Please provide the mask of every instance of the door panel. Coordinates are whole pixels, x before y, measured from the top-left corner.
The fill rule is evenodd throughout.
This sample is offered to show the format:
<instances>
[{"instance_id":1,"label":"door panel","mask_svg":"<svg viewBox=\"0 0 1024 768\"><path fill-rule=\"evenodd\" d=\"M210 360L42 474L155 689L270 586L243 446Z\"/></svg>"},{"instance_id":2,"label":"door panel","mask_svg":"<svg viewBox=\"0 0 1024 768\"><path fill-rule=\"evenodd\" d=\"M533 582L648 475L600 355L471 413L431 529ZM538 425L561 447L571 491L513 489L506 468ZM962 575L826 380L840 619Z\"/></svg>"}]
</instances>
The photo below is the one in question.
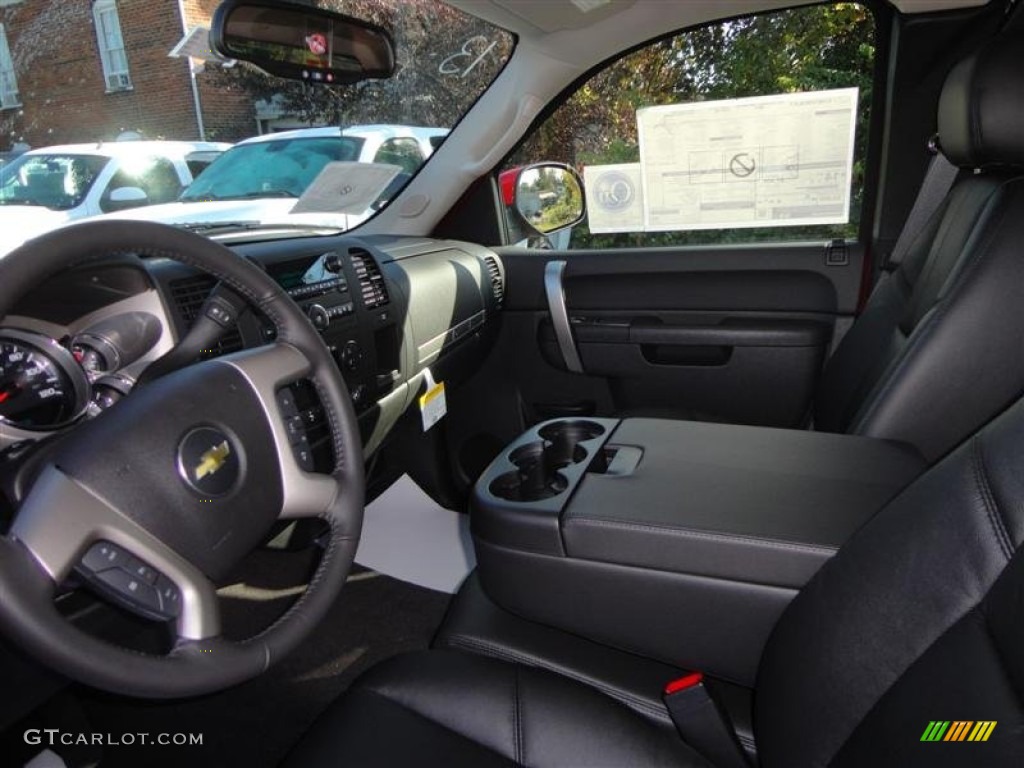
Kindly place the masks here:
<instances>
[{"instance_id":1,"label":"door panel","mask_svg":"<svg viewBox=\"0 0 1024 768\"><path fill-rule=\"evenodd\" d=\"M832 339L837 318L853 315L858 297L862 252L855 246L848 247L846 265L827 265L825 248L819 244L616 251L528 252L511 248L502 253L507 274L507 297L500 353L517 360L511 375L520 393L526 422L558 415L640 414L797 428L805 421L816 381ZM572 341L582 363L583 373L569 373L552 321L543 284L546 263L563 258L567 262L562 285L572 331Z\"/></svg>"}]
</instances>

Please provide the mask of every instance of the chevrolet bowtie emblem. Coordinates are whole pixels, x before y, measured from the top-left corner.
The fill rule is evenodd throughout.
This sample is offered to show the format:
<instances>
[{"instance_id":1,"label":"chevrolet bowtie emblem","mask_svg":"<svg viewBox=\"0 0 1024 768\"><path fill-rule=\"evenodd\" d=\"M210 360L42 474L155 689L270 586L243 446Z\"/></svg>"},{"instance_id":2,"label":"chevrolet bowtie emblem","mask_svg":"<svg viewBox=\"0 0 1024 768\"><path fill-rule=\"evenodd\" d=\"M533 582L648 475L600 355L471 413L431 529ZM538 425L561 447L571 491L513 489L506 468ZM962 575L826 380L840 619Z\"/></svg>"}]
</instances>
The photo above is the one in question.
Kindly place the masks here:
<instances>
[{"instance_id":1,"label":"chevrolet bowtie emblem","mask_svg":"<svg viewBox=\"0 0 1024 768\"><path fill-rule=\"evenodd\" d=\"M220 470L224 465L226 461L231 454L231 448L227 440L217 444L201 455L199 464L194 468L193 473L195 482L199 482L206 477L214 474Z\"/></svg>"}]
</instances>

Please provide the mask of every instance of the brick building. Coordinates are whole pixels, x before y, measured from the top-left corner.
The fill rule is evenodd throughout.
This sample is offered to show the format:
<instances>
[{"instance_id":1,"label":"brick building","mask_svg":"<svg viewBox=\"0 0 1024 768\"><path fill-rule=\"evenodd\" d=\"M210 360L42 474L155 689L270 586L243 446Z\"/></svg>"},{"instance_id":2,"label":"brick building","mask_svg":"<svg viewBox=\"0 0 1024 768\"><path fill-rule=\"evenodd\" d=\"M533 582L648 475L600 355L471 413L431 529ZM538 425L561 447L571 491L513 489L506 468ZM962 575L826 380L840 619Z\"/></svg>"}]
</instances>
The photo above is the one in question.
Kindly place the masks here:
<instances>
[{"instance_id":1,"label":"brick building","mask_svg":"<svg viewBox=\"0 0 1024 768\"><path fill-rule=\"evenodd\" d=\"M256 134L257 126L252 97L215 66L193 73L188 58L171 58L167 55L188 29L207 25L219 0L0 0L0 152L20 142L35 147L53 144L108 140L130 131L146 138L236 140Z\"/></svg>"}]
</instances>

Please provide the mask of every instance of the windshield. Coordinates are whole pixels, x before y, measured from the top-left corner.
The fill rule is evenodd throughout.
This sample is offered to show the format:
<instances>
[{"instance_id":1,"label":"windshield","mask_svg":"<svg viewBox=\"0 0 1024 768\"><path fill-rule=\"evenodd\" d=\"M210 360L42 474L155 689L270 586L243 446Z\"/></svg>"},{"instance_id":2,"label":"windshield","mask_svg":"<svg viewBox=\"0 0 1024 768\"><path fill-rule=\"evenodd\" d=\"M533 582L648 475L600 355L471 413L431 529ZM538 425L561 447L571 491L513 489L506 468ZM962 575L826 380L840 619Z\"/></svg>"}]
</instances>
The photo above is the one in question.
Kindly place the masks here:
<instances>
[{"instance_id":1,"label":"windshield","mask_svg":"<svg viewBox=\"0 0 1024 768\"><path fill-rule=\"evenodd\" d=\"M24 205L45 207L54 210L68 210L81 205L101 172L108 162L108 158L92 155L23 155L0 167L0 205Z\"/></svg>"},{"instance_id":2,"label":"windshield","mask_svg":"<svg viewBox=\"0 0 1024 768\"><path fill-rule=\"evenodd\" d=\"M195 201L251 199L265 197L299 197L330 161L358 161L363 139L339 137L279 139L237 146L214 161L180 197L182 202Z\"/></svg>"},{"instance_id":3,"label":"windshield","mask_svg":"<svg viewBox=\"0 0 1024 768\"><path fill-rule=\"evenodd\" d=\"M111 210L108 215L181 224L245 223L353 229L387 206L437 150L452 129L499 74L514 49L514 36L438 0L308 0L304 3L361 19L386 29L393 40L396 54L394 76L344 85L273 77L246 63L222 60L211 52L207 34L217 2L171 3L167 23L154 23L152 3L104 2L102 13L45 14L36 19L19 3L0 11L0 25L10 50L18 109L0 108L0 153L25 145L34 148L132 140L225 142L236 145L208 166L169 154L163 170L169 181L177 174L182 191L169 198L140 185L111 199L112 190L95 188L86 195L104 161L97 158L52 158L31 172L19 173L18 160L4 166L0 203L70 208L85 199L72 218ZM55 78L40 61L74 67L75 78ZM357 186L360 194L342 207L332 190ZM39 36L40 23L48 25L48 35Z\"/></svg>"}]
</instances>

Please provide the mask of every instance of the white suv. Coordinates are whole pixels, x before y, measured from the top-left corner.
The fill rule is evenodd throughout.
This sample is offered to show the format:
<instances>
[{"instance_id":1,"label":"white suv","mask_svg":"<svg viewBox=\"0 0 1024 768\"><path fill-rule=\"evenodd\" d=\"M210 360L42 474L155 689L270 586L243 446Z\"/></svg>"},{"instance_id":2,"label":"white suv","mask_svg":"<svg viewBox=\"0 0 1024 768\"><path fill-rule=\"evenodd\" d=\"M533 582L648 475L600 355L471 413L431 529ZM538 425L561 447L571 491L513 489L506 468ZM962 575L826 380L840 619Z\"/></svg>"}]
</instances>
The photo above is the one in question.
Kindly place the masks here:
<instances>
[{"instance_id":1,"label":"white suv","mask_svg":"<svg viewBox=\"0 0 1024 768\"><path fill-rule=\"evenodd\" d=\"M226 143L170 141L125 141L55 146L28 151L0 166L0 254L6 253L29 238L65 223L96 215L176 200L181 193L207 165L232 145Z\"/></svg>"},{"instance_id":2,"label":"white suv","mask_svg":"<svg viewBox=\"0 0 1024 768\"><path fill-rule=\"evenodd\" d=\"M401 167L402 171L380 197L387 200L422 165L448 133L448 129L397 125L358 125L344 128L326 127L293 130L259 136L240 142L217 159L181 196L178 202L116 215L120 218L143 219L176 225L258 224L303 224L350 229L370 216L372 209L356 215L326 212L310 213L290 213L298 200L329 162L339 161L385 163Z\"/></svg>"}]
</instances>

